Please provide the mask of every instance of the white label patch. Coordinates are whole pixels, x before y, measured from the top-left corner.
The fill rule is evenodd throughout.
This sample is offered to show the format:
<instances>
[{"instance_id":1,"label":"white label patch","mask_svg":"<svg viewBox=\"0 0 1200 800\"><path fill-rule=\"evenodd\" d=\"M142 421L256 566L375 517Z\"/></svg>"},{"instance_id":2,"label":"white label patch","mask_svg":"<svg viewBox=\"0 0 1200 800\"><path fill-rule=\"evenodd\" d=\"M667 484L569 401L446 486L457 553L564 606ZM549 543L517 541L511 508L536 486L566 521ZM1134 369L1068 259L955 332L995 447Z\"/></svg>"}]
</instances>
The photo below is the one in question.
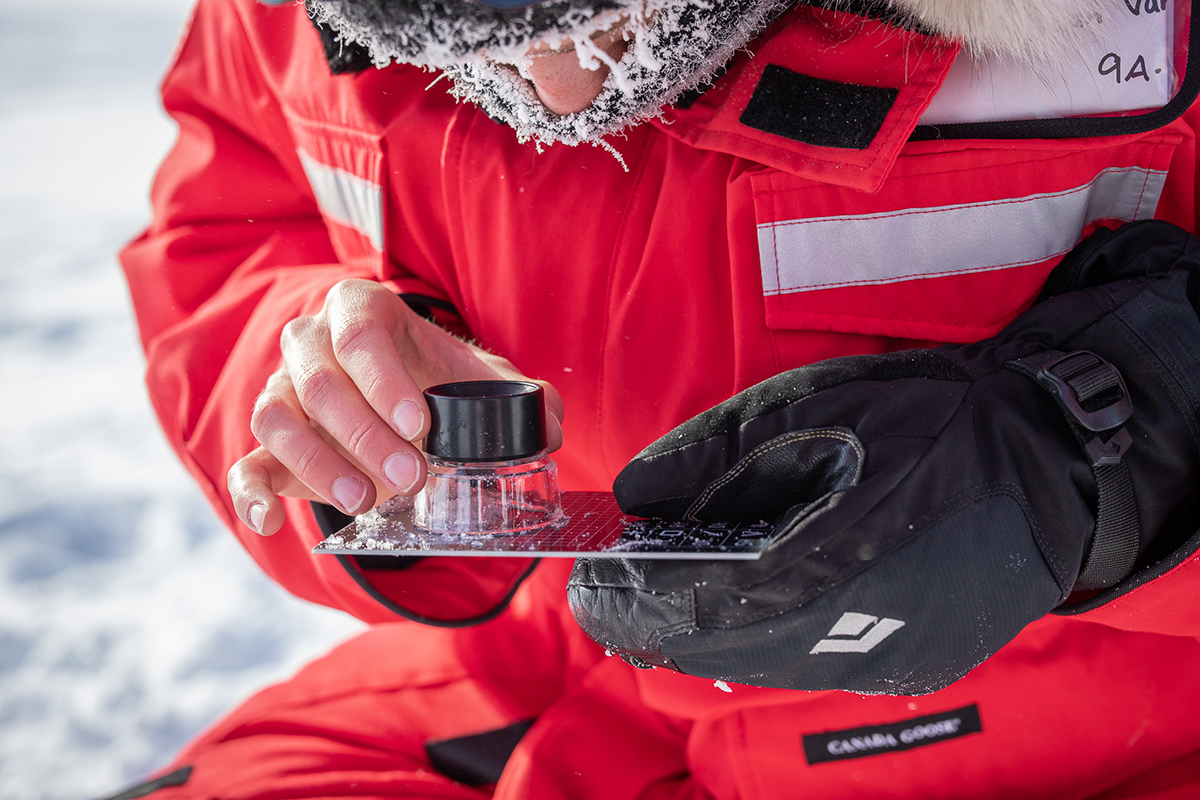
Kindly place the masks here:
<instances>
[{"instance_id":1,"label":"white label patch","mask_svg":"<svg viewBox=\"0 0 1200 800\"><path fill-rule=\"evenodd\" d=\"M1077 54L1050 68L1044 65L1032 65L1016 58L992 54L976 60L961 54L920 120L920 124L937 124L1056 118L1157 108L1170 101L1173 73L1174 0L1114 0Z\"/></svg>"},{"instance_id":2,"label":"white label patch","mask_svg":"<svg viewBox=\"0 0 1200 800\"><path fill-rule=\"evenodd\" d=\"M889 722L849 729L802 735L802 740L806 758L809 764L815 764L905 751L954 739L974 733L982 733L982 725L978 707L973 704L965 707L905 720Z\"/></svg>"}]
</instances>

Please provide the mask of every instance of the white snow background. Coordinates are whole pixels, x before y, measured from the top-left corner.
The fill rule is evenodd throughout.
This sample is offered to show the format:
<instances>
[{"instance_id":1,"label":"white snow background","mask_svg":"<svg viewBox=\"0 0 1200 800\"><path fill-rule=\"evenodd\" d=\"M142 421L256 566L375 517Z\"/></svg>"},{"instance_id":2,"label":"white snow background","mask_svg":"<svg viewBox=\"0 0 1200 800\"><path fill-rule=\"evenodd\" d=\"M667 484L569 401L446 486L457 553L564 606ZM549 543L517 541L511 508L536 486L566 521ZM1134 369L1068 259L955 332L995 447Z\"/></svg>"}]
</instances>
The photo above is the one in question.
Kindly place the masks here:
<instances>
[{"instance_id":1,"label":"white snow background","mask_svg":"<svg viewBox=\"0 0 1200 800\"><path fill-rule=\"evenodd\" d=\"M117 792L164 764L185 741L257 688L278 680L360 627L347 616L296 601L266 579L222 528L163 440L144 396L141 353L115 251L148 220L147 193L153 170L174 137L174 126L158 108L157 85L187 11L184 0L0 0L0 796L6 800L87 800Z\"/></svg>"}]
</instances>

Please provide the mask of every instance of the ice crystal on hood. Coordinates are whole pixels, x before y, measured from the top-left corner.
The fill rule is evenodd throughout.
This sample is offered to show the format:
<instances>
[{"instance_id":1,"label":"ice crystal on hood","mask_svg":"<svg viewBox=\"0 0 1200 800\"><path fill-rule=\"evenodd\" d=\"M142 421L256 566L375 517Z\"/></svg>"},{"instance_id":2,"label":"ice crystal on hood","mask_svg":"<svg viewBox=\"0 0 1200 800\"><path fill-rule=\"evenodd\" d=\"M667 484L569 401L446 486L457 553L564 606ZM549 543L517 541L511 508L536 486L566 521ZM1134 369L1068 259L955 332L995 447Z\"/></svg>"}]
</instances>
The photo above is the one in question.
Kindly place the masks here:
<instances>
[{"instance_id":1,"label":"ice crystal on hood","mask_svg":"<svg viewBox=\"0 0 1200 800\"><path fill-rule=\"evenodd\" d=\"M597 22L615 22L632 0L560 0L514 12L497 11L462 0L306 0L306 8L315 21L331 25L345 39L367 47L377 65L382 66L394 61L438 68L477 58L484 50L496 55L519 54L542 36L566 36L596 27Z\"/></svg>"}]
</instances>

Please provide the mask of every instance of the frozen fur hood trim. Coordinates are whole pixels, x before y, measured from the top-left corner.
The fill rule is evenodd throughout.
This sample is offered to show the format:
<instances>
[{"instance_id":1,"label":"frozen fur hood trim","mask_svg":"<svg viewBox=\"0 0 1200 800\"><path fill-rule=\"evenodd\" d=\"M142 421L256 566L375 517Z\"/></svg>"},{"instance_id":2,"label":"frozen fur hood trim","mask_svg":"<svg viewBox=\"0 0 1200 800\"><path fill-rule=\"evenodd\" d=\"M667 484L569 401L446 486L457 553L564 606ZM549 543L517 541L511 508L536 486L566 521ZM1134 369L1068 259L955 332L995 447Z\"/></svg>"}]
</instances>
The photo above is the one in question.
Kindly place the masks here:
<instances>
[{"instance_id":1,"label":"frozen fur hood trim","mask_svg":"<svg viewBox=\"0 0 1200 800\"><path fill-rule=\"evenodd\" d=\"M441 70L450 79L452 95L473 103L514 129L520 140L573 145L587 143L613 149L602 137L655 116L684 92L701 87L776 17L796 2L808 2L851 11L868 11L961 42L975 57L1010 56L1050 67L1071 55L1091 34L1096 21L1119 7L1124 0L557 0L516 13L497 12L464 0L304 0L314 21L331 26L340 39L365 46L379 67L395 61ZM536 41L573 45L584 68L595 69L605 64L611 71L599 96L588 109L560 117L542 107L528 80L526 50ZM592 42L591 35L616 25L631 43L624 57L615 63Z\"/></svg>"},{"instance_id":2,"label":"frozen fur hood trim","mask_svg":"<svg viewBox=\"0 0 1200 800\"><path fill-rule=\"evenodd\" d=\"M976 57L1002 55L1037 64L1051 65L1068 57L1091 36L1096 23L1119 8L1124 0L891 0L888 4L916 24L963 44Z\"/></svg>"},{"instance_id":3,"label":"frozen fur hood trim","mask_svg":"<svg viewBox=\"0 0 1200 800\"><path fill-rule=\"evenodd\" d=\"M713 77L731 57L791 3L787 0L559 0L516 13L498 13L462 0L305 0L313 20L331 26L341 38L365 46L378 66L394 61L441 69L451 81L451 93L480 107L515 130L520 140L573 145L587 142L612 150L602 137L657 115L664 106ZM581 112L559 116L543 107L527 79L528 47L538 40L557 45L573 45L583 67L593 70L605 65L611 70L597 99ZM624 56L615 62L593 43L592 34L616 25L623 30L630 44Z\"/></svg>"}]
</instances>

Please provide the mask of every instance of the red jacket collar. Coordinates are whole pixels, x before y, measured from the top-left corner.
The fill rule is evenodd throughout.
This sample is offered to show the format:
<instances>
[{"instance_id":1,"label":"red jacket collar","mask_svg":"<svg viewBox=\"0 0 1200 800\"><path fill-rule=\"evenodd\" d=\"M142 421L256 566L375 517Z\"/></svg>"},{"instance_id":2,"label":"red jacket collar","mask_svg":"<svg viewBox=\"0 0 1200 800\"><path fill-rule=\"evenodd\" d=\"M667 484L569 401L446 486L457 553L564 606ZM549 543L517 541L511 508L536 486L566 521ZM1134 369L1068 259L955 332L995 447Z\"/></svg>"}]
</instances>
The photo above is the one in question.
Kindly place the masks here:
<instances>
[{"instance_id":1,"label":"red jacket collar","mask_svg":"<svg viewBox=\"0 0 1200 800\"><path fill-rule=\"evenodd\" d=\"M690 106L669 108L656 123L663 131L698 148L730 153L804 177L870 192L878 191L919 118L944 79L960 48L957 43L842 12L802 5L790 11L752 46L752 53L738 55L725 75Z\"/></svg>"}]
</instances>

